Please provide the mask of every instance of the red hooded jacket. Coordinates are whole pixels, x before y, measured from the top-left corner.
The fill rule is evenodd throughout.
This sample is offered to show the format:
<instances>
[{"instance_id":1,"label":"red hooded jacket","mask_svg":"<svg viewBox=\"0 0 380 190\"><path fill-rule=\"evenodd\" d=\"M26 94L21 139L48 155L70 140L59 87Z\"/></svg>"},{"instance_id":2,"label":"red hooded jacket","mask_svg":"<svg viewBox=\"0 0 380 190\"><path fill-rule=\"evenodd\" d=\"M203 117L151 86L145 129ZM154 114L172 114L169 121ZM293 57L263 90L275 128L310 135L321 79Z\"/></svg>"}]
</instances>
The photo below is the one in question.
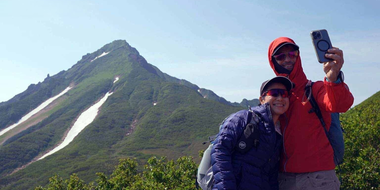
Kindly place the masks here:
<instances>
[{"instance_id":1,"label":"red hooded jacket","mask_svg":"<svg viewBox=\"0 0 380 190\"><path fill-rule=\"evenodd\" d=\"M274 64L272 59L272 55L277 46L285 42L295 43L292 39L285 37L281 37L274 40L269 46L268 55L270 65L277 76L287 76L295 85L290 98L290 106L286 114L287 120L282 119L281 124L284 142L284 149L281 156L281 165L280 170L283 172L300 173L320 171L331 170L335 169L333 150L325 133L323 127L315 113L308 113L312 107L305 97L305 87L308 81L302 67L300 55L297 58L294 67L290 74L284 74L278 73L275 69ZM344 82L340 83L327 82L325 77L324 81L318 81L313 84L312 88L312 92L319 106L328 130L331 123L331 112L346 112L352 105L354 99L348 87Z\"/></svg>"}]
</instances>

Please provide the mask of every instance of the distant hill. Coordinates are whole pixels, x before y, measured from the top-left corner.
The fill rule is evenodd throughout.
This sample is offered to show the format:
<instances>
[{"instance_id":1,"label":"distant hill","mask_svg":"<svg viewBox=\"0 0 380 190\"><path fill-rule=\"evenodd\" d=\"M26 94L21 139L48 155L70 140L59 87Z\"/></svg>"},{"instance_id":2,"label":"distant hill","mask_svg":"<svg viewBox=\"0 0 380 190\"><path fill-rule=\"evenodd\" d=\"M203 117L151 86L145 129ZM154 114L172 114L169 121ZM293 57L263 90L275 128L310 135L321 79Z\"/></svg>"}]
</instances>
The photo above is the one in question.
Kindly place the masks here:
<instances>
[{"instance_id":1,"label":"distant hill","mask_svg":"<svg viewBox=\"0 0 380 190\"><path fill-rule=\"evenodd\" d=\"M243 104L231 103L220 97L210 90L201 88L185 80L175 78L163 73L156 67L150 64L140 55L138 51L123 40L117 40L108 44L96 51L85 55L67 71L62 71L53 76L47 76L44 81L37 84L31 84L28 89L14 97L10 101L0 103L0 131L16 123L24 116L49 99L59 94L69 86L71 89L33 116L13 129L0 136L0 189L31 189L38 185L44 185L52 175L59 174L63 177L67 177L72 173L76 173L87 182L95 179L95 172L111 173L120 158L132 157L142 161L154 155L165 156L171 159L186 155L190 155L199 160L198 151L205 148L202 142L206 141L209 136L217 133L219 123L230 113L246 108L249 102L245 100ZM108 92L114 92L102 106L95 120L82 131L68 146L54 154L39 161L34 162L40 157L60 143L81 113L99 101Z\"/></svg>"}]
</instances>

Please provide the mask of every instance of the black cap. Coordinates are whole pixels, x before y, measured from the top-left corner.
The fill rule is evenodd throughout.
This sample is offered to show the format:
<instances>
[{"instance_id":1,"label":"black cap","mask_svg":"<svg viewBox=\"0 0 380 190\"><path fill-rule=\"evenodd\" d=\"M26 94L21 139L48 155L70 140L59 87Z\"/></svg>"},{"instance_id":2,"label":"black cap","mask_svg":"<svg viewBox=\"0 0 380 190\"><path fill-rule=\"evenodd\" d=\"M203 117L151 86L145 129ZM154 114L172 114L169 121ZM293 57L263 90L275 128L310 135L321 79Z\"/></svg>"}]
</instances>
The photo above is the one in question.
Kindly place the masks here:
<instances>
[{"instance_id":1,"label":"black cap","mask_svg":"<svg viewBox=\"0 0 380 190\"><path fill-rule=\"evenodd\" d=\"M267 87L271 84L276 83L280 83L284 85L286 87L287 91L290 91L294 86L294 84L286 77L280 76L276 76L278 77L275 77L262 83L262 85L260 89L260 97L263 93L265 89L266 90Z\"/></svg>"},{"instance_id":2,"label":"black cap","mask_svg":"<svg viewBox=\"0 0 380 190\"><path fill-rule=\"evenodd\" d=\"M293 43L288 42L284 42L286 43L283 43L276 47L272 55L275 55L278 50L283 47L287 45L289 45L293 46L295 50L299 50L299 46Z\"/></svg>"}]
</instances>

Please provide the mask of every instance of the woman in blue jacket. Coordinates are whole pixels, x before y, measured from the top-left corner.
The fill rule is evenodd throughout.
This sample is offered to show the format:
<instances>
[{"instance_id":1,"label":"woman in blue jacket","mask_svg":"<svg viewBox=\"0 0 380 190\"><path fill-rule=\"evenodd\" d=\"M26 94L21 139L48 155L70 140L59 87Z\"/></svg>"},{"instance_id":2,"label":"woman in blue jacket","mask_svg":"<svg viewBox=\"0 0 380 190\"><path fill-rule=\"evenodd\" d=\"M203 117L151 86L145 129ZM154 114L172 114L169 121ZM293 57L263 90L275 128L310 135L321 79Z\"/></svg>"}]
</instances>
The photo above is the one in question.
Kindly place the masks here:
<instances>
[{"instance_id":1,"label":"woman in blue jacket","mask_svg":"<svg viewBox=\"0 0 380 190\"><path fill-rule=\"evenodd\" d=\"M289 95L293 85L291 81L285 77L278 76L263 83L260 90L260 105L250 109L254 113L250 114L248 110L239 111L229 116L223 123L213 147L211 154L212 169L214 176L214 182L213 189L226 189L230 190L237 189L278 189L278 181L277 181L280 151L282 146L282 138L278 119L289 108ZM250 123L255 125L247 125Z\"/></svg>"}]
</instances>

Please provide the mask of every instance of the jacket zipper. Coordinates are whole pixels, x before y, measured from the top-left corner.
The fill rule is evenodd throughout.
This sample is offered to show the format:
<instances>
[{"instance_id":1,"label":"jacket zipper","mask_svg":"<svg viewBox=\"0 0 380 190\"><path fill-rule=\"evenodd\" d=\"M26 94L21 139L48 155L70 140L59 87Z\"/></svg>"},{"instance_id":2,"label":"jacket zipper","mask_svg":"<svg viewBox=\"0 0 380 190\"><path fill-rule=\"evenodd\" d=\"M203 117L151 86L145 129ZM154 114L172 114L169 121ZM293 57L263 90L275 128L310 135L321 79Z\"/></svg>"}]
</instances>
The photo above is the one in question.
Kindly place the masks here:
<instances>
[{"instance_id":1,"label":"jacket zipper","mask_svg":"<svg viewBox=\"0 0 380 190\"><path fill-rule=\"evenodd\" d=\"M286 124L283 131L283 139L282 137L283 141L283 149L285 156L285 161L283 167L284 172L288 172L286 171L286 167L288 159L288 158L285 147L285 133L288 126L288 117L287 119L286 115L284 115L286 120Z\"/></svg>"}]
</instances>

